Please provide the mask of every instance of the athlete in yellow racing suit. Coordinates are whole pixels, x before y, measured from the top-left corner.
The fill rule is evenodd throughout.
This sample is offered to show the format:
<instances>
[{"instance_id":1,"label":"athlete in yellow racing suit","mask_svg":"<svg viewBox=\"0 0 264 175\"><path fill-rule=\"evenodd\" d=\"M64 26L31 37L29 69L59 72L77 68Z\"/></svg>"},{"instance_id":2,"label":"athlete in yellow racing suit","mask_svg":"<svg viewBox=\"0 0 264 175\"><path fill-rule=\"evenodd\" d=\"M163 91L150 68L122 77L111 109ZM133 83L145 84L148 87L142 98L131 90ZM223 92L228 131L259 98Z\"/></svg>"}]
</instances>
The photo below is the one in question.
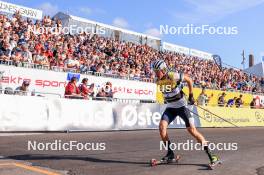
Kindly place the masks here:
<instances>
[{"instance_id":1,"label":"athlete in yellow racing suit","mask_svg":"<svg viewBox=\"0 0 264 175\"><path fill-rule=\"evenodd\" d=\"M198 142L202 144L204 149L208 156L211 164L219 160L218 156L212 154L208 147L207 142L204 137L196 128L194 124L194 119L191 114L189 109L187 107L187 101L184 94L182 90L183 88L183 80L187 83L189 91L189 96L188 100L190 105L194 104L192 81L189 77L181 73L169 72L166 64L163 60L159 60L154 62L152 66L155 72L157 78L156 83L163 94L164 98L164 103L166 104L166 108L164 112L160 121L159 128L161 138L163 142L168 144L168 151L166 155L161 159L166 160L174 160L174 154L170 147L171 142L170 142L167 130L168 125L178 116L184 120L186 127L188 131Z\"/></svg>"}]
</instances>

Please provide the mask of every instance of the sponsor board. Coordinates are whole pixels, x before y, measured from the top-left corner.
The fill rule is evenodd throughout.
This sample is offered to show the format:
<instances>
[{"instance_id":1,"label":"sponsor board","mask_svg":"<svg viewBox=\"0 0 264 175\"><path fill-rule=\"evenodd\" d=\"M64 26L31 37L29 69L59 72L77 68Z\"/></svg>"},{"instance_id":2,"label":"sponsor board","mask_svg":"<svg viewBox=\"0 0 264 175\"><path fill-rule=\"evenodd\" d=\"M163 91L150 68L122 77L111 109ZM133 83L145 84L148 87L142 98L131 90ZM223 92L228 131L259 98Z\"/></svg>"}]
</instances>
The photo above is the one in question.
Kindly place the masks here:
<instances>
[{"instance_id":1,"label":"sponsor board","mask_svg":"<svg viewBox=\"0 0 264 175\"><path fill-rule=\"evenodd\" d=\"M14 14L15 12L19 11L19 12L22 16L36 19L42 19L42 11L40 10L35 9L22 6L14 4L1 1L0 2L0 11L2 12Z\"/></svg>"},{"instance_id":2,"label":"sponsor board","mask_svg":"<svg viewBox=\"0 0 264 175\"><path fill-rule=\"evenodd\" d=\"M205 92L208 98L209 96L210 98L208 105L211 106L217 106L218 104L218 98L222 95L220 94L224 93L226 94L225 98L224 98L226 102L230 99L233 99L234 97L238 97L242 94L243 95L242 100L244 102L244 106L249 106L249 105L253 98L253 95L251 94L242 93L238 92L233 92L217 90L206 89ZM193 91L195 100L196 99L198 99L198 96L201 94L202 90L201 88L194 88ZM184 89L185 94L188 94L188 91L186 87Z\"/></svg>"},{"instance_id":3,"label":"sponsor board","mask_svg":"<svg viewBox=\"0 0 264 175\"><path fill-rule=\"evenodd\" d=\"M112 108L112 104L108 102L104 101L71 100L67 99L57 98L59 99L25 96L17 96L0 94L0 131L51 131L74 130L87 130L91 131L96 130L100 131L105 130L111 130L114 128L114 124Z\"/></svg>"},{"instance_id":4,"label":"sponsor board","mask_svg":"<svg viewBox=\"0 0 264 175\"><path fill-rule=\"evenodd\" d=\"M91 130L89 131L98 130L110 130L113 128L114 124L112 108L112 104L105 101L90 101L92 100L87 101L83 100L55 99L50 99L47 104L49 109L48 130L56 131L57 130Z\"/></svg>"},{"instance_id":5,"label":"sponsor board","mask_svg":"<svg viewBox=\"0 0 264 175\"><path fill-rule=\"evenodd\" d=\"M127 104L114 102L104 101L81 100L73 99L56 98L27 96L17 96L0 94L0 131L54 131L77 130L93 131L114 130L154 129L158 129L161 116L164 110L164 107L157 104ZM185 123L178 115L175 120L171 123L170 128L185 128ZM195 126L200 127L200 122L198 116L194 116ZM196 113L197 113L197 108L189 108Z\"/></svg>"},{"instance_id":6,"label":"sponsor board","mask_svg":"<svg viewBox=\"0 0 264 175\"><path fill-rule=\"evenodd\" d=\"M249 106L249 105L253 98L253 95L251 94L242 93L238 92L232 92L224 91L207 89L206 88L205 93L210 99L208 103L209 106L217 106L218 104L218 99L221 95L224 92L226 94L225 98L224 98L226 102L230 99L233 99L234 97L238 97L242 94L243 95L242 99L244 103L244 106ZM193 92L195 100L197 100L202 91L202 89L200 88L193 88ZM164 100L163 101L163 96L161 92L157 91L156 96L158 104L159 103L163 104ZM188 88L186 87L183 88L184 93L188 95ZM263 99L262 101L264 104L264 97L260 97L258 98Z\"/></svg>"},{"instance_id":7,"label":"sponsor board","mask_svg":"<svg viewBox=\"0 0 264 175\"><path fill-rule=\"evenodd\" d=\"M128 129L155 129L159 127L159 123L163 112L165 110L164 106L161 106L157 104L134 104L136 105L130 104L119 104L117 103L113 110L114 110L114 115L116 118L117 123L116 124L116 128L125 130ZM175 120L169 125L169 128L185 128L185 123L178 115ZM194 118L195 124L195 126L200 127L200 122L198 117L192 114ZM197 111L196 107L191 107L193 108L188 108L196 113L197 113Z\"/></svg>"},{"instance_id":8,"label":"sponsor board","mask_svg":"<svg viewBox=\"0 0 264 175\"><path fill-rule=\"evenodd\" d=\"M201 127L234 127L233 125L223 120L224 119L238 126L244 127L245 126L264 126L264 110L259 109L239 108L234 108L214 107L202 107L207 110L204 110L198 107L198 112L202 119L200 119L201 125ZM220 116L222 118L220 118L216 116Z\"/></svg>"},{"instance_id":9,"label":"sponsor board","mask_svg":"<svg viewBox=\"0 0 264 175\"><path fill-rule=\"evenodd\" d=\"M50 131L73 130L101 131L104 130L123 130L146 129L158 129L160 120L163 112L166 106L151 103L129 104L105 101L80 100L74 99L70 99L27 96L16 96L0 94L0 131ZM206 110L193 106L188 108L194 113L191 113L194 118L196 128L197 127L234 127L233 125L214 115L215 114L238 126L264 126L264 111L260 109L238 108L210 107L204 107ZM169 126L169 128L185 128L185 123L178 115L175 120ZM200 117L196 115L198 113Z\"/></svg>"},{"instance_id":10,"label":"sponsor board","mask_svg":"<svg viewBox=\"0 0 264 175\"><path fill-rule=\"evenodd\" d=\"M190 55L202 58L212 60L212 54L210 53L205 52L194 49L190 49Z\"/></svg>"},{"instance_id":11,"label":"sponsor board","mask_svg":"<svg viewBox=\"0 0 264 175\"><path fill-rule=\"evenodd\" d=\"M165 42L162 43L162 48L165 50L173 52L181 53L186 55L190 55L206 59L212 60L213 58L212 59L212 54L207 52L202 51L194 49L191 49L187 47L180 46L178 45Z\"/></svg>"},{"instance_id":12,"label":"sponsor board","mask_svg":"<svg viewBox=\"0 0 264 175\"><path fill-rule=\"evenodd\" d=\"M162 45L164 50L166 50L174 52L182 53L188 55L189 55L189 48L173 44L165 42L164 41Z\"/></svg>"},{"instance_id":13,"label":"sponsor board","mask_svg":"<svg viewBox=\"0 0 264 175\"><path fill-rule=\"evenodd\" d=\"M65 87L68 81L68 73L33 69L16 67L10 66L6 66L0 65L0 70L4 72L3 78L0 82L4 88L6 87L10 87L14 89L22 84L23 80L28 80L31 82L29 87L32 91L33 89L37 92L52 93L58 94L62 96L64 95ZM107 83L108 81L112 83L114 95L114 98L125 99L152 100L156 100L156 85L152 83L143 82L127 80L117 79L97 76L80 74L79 77L79 84L83 78L88 78L88 83L89 85L93 83L95 84L95 93Z\"/></svg>"}]
</instances>

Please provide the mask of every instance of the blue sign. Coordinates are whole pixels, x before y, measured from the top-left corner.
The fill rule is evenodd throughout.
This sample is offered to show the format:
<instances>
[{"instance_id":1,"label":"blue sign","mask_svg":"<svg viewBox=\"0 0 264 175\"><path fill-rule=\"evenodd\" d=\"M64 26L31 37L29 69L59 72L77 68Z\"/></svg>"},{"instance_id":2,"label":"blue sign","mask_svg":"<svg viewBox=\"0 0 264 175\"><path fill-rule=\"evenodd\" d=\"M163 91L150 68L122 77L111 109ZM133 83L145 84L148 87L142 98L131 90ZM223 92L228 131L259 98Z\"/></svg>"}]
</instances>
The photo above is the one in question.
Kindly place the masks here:
<instances>
[{"instance_id":1,"label":"blue sign","mask_svg":"<svg viewBox=\"0 0 264 175\"><path fill-rule=\"evenodd\" d=\"M73 78L71 77L76 77L79 82L80 76L80 74L68 72L67 77L68 82L69 81Z\"/></svg>"}]
</instances>

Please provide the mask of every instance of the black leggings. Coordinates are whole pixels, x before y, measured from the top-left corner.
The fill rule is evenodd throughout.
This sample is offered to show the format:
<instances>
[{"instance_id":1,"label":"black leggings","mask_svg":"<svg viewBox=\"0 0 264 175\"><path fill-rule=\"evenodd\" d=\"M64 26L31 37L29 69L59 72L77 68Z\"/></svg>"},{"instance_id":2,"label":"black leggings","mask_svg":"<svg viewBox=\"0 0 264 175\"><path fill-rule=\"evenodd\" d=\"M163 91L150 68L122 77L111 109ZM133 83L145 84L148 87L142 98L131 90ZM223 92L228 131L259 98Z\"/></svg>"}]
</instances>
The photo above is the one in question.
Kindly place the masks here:
<instances>
[{"instance_id":1,"label":"black leggings","mask_svg":"<svg viewBox=\"0 0 264 175\"><path fill-rule=\"evenodd\" d=\"M192 118L190 111L186 108L188 107L182 106L184 107L176 108L166 108L166 109L162 115L161 120L164 120L168 122L169 125L172 121L174 121L177 116L181 117L185 123L186 127L190 127L190 123L194 124L192 119L192 121L190 121L190 118Z\"/></svg>"}]
</instances>

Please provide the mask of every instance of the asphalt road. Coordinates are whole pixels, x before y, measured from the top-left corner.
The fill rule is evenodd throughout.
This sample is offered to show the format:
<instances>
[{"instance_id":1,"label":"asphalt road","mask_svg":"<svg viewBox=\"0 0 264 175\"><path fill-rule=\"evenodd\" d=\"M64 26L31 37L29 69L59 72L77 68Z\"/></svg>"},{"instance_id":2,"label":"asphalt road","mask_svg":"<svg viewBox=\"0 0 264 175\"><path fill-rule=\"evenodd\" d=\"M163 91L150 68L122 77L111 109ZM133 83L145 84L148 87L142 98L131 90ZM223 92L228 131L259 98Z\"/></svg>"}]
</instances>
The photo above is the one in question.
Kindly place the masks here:
<instances>
[{"instance_id":1,"label":"asphalt road","mask_svg":"<svg viewBox=\"0 0 264 175\"><path fill-rule=\"evenodd\" d=\"M165 151L160 151L160 140L158 130L126 131L102 132L61 133L23 134L0 134L0 153L4 158L0 159L0 175L13 175L23 174L27 175L40 174L48 174L93 175L170 175L174 174L185 175L227 174L236 175L264 175L264 128L212 128L208 129L199 129L209 141L215 143L237 143L237 150L223 151L213 151L220 156L223 161L223 165L219 166L214 170L207 170L208 159L204 151L186 151L188 150L175 151L175 153L180 154L182 158L178 164L161 165L154 167L149 167L149 160L153 158L161 158L165 153ZM46 143L54 143L56 139L59 143L68 143L71 141L76 141L82 143L89 143L87 148L92 148L93 150L51 150L32 150L28 150L28 143L38 143L40 149ZM172 142L177 143L185 143L192 138L185 129L171 129L169 132Z\"/></svg>"}]
</instances>

